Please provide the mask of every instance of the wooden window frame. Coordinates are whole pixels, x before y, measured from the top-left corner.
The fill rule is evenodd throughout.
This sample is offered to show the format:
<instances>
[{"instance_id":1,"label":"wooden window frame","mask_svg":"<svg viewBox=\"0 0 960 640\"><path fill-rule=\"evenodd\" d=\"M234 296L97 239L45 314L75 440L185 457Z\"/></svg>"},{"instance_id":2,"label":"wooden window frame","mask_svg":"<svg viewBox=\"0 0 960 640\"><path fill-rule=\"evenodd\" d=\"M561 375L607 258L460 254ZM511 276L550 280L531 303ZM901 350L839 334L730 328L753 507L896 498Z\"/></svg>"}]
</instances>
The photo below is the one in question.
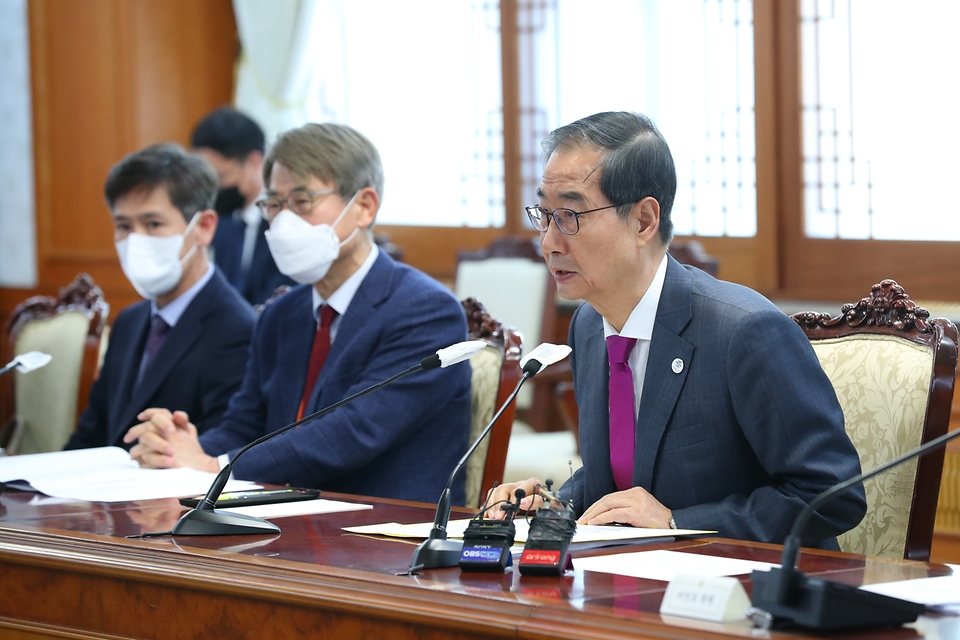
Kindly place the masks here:
<instances>
[{"instance_id":1,"label":"wooden window frame","mask_svg":"<svg viewBox=\"0 0 960 640\"><path fill-rule=\"evenodd\" d=\"M748 238L695 236L709 253L720 258L720 277L752 287L775 298L835 301L856 301L874 282L893 277L919 300L960 300L960 248L959 243L867 240L819 239L806 237L804 229L804 199L800 17L800 0L753 0L754 17L757 226L756 236ZM520 0L500 1L504 120L505 225L491 228L391 226L378 227L403 249L406 260L441 280L451 281L455 278L456 254L458 250L482 248L501 235L536 235L523 224L522 213L519 45L518 14L523 8ZM690 240L694 236L677 236L677 241Z\"/></svg>"}]
</instances>

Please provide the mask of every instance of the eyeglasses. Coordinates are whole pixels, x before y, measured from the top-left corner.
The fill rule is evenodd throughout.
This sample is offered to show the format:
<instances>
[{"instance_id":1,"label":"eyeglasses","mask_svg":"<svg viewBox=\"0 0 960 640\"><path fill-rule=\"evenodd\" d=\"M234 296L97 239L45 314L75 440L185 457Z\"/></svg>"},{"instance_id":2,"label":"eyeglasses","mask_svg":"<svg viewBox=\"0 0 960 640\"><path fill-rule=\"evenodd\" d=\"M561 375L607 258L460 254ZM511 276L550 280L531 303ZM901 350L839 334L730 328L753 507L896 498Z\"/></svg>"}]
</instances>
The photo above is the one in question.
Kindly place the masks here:
<instances>
[{"instance_id":1,"label":"eyeglasses","mask_svg":"<svg viewBox=\"0 0 960 640\"><path fill-rule=\"evenodd\" d=\"M610 205L590 210L578 212L565 208L558 208L551 212L537 205L537 206L524 207L529 219L534 228L541 232L547 232L549 225L550 219L553 218L558 229L565 235L575 235L579 230L579 219L582 215L593 212L616 207L620 205Z\"/></svg>"},{"instance_id":2,"label":"eyeglasses","mask_svg":"<svg viewBox=\"0 0 960 640\"><path fill-rule=\"evenodd\" d=\"M338 190L330 189L311 191L300 189L294 189L287 197L282 199L273 196L260 200L255 203L260 210L262 216L267 222L271 222L285 207L297 215L304 217L309 215L316 201L317 196L333 194Z\"/></svg>"}]
</instances>

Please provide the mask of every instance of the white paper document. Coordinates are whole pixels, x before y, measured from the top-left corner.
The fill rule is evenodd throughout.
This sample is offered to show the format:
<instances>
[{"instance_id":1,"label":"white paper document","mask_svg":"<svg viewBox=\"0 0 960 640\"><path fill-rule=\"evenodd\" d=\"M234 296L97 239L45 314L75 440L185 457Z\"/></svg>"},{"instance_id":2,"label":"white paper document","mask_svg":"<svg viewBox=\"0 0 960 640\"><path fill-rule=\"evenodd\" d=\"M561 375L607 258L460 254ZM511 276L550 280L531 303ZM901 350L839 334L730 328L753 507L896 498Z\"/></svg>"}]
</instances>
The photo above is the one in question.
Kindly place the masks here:
<instances>
[{"instance_id":1,"label":"white paper document","mask_svg":"<svg viewBox=\"0 0 960 640\"><path fill-rule=\"evenodd\" d=\"M954 574L947 576L934 577L875 584L861 586L862 590L880 594L925 605L932 608L953 612L960 610L960 575Z\"/></svg>"},{"instance_id":2,"label":"white paper document","mask_svg":"<svg viewBox=\"0 0 960 640\"><path fill-rule=\"evenodd\" d=\"M98 502L130 501L202 495L208 490L216 475L187 468L165 469L143 469L120 447L103 447L90 449L6 457L0 458L0 482L7 482L18 488L25 484L34 490L52 497ZM256 490L260 485L245 481L230 480L224 491Z\"/></svg>"},{"instance_id":3,"label":"white paper document","mask_svg":"<svg viewBox=\"0 0 960 640\"><path fill-rule=\"evenodd\" d=\"M655 550L582 558L576 558L576 569L670 582L678 574L706 577L732 576L747 574L754 570L767 570L778 565L768 563L704 555L700 554L665 550Z\"/></svg>"},{"instance_id":4,"label":"white paper document","mask_svg":"<svg viewBox=\"0 0 960 640\"><path fill-rule=\"evenodd\" d=\"M287 502L227 508L218 508L217 511L227 511L267 519L272 519L290 516L333 513L373 509L373 505L321 499Z\"/></svg>"},{"instance_id":5,"label":"white paper document","mask_svg":"<svg viewBox=\"0 0 960 640\"><path fill-rule=\"evenodd\" d=\"M579 525L571 543L575 545L581 544L606 542L611 543L622 543L635 540L639 541L666 537L670 538L681 535L695 535L715 533L708 531L677 529L650 529L629 527ZM355 533L396 537L427 538L434 523L405 524L389 523L344 528L346 530ZM470 519L450 521L447 528L448 538L462 538ZM527 540L529 526L526 520L518 519L514 521L516 528L515 542L522 544Z\"/></svg>"}]
</instances>

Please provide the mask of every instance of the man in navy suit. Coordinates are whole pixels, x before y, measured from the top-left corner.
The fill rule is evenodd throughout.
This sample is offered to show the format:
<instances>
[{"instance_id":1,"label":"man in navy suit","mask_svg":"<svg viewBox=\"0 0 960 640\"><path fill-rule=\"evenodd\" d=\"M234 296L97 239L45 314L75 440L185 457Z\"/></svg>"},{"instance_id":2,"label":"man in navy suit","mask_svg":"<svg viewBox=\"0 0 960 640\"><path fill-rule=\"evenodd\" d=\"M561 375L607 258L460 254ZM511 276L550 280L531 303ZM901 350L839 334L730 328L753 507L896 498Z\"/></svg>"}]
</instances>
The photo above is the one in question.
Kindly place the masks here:
<instances>
[{"instance_id":1,"label":"man in navy suit","mask_svg":"<svg viewBox=\"0 0 960 640\"><path fill-rule=\"evenodd\" d=\"M217 180L210 165L173 144L151 146L125 158L111 169L105 187L106 200L113 217L117 250L125 273L139 293L148 299L124 309L113 324L103 366L90 392L89 405L79 418L78 428L67 443L67 449L124 444L123 437L143 410L159 404L188 412L195 417L198 430L204 431L220 422L230 397L239 386L255 319L251 309L209 262L206 252L217 227L217 217L212 208Z\"/></svg>"},{"instance_id":2,"label":"man in navy suit","mask_svg":"<svg viewBox=\"0 0 960 640\"><path fill-rule=\"evenodd\" d=\"M379 155L369 140L348 126L309 124L281 135L266 159L264 173L269 188L260 208L271 225L266 239L281 271L302 283L267 306L257 323L242 389L232 398L222 424L198 438L187 414L160 409L145 413L146 422L128 432L127 441L140 440L131 453L146 467L186 466L215 472L249 442L402 371L441 348L467 339L466 322L461 305L446 288L414 269L395 262L373 244L372 227L383 194L383 175ZM430 502L438 499L448 476L466 447L470 416L470 367L463 363L447 369L418 373L249 450L232 468L239 479ZM454 501L464 502L462 479L454 488Z\"/></svg>"},{"instance_id":3,"label":"man in navy suit","mask_svg":"<svg viewBox=\"0 0 960 640\"><path fill-rule=\"evenodd\" d=\"M723 537L782 543L799 511L823 490L860 472L858 455L845 432L843 416L834 391L803 332L768 300L745 287L717 280L695 268L682 266L666 254L673 233L670 212L676 189L676 173L668 146L649 118L631 113L598 113L552 132L544 143L545 168L538 192L539 204L527 209L531 222L539 229L543 254L563 298L585 300L572 319L570 333L583 465L560 489L561 498L571 500L582 524L622 523L644 527L718 530ZM804 544L836 548L835 536L857 525L866 511L862 485L818 510L804 533ZM499 486L492 500L503 500L520 486L531 496L538 479Z\"/></svg>"},{"instance_id":4,"label":"man in navy suit","mask_svg":"<svg viewBox=\"0 0 960 640\"><path fill-rule=\"evenodd\" d=\"M264 234L268 226L255 204L263 190L262 170L265 147L265 136L259 125L246 115L230 107L222 107L208 114L193 130L191 142L194 151L213 166L218 175L219 189L214 207L220 219L212 244L215 262L229 281L253 306L265 302L280 285L295 285L293 280L279 272L267 246Z\"/></svg>"}]
</instances>

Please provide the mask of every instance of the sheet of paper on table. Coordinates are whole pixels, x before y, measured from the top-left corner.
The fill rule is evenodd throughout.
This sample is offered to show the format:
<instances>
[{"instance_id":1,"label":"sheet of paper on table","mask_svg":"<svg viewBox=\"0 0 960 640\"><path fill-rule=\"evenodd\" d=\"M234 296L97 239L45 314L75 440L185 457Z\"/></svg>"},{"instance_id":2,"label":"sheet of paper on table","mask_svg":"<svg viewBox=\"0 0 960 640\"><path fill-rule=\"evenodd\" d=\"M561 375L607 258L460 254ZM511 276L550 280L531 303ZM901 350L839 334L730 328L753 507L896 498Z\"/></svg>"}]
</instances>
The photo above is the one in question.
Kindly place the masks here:
<instances>
[{"instance_id":1,"label":"sheet of paper on table","mask_svg":"<svg viewBox=\"0 0 960 640\"><path fill-rule=\"evenodd\" d=\"M625 543L629 541L648 541L659 538L672 538L677 536L710 534L716 532L710 531L679 529L649 529L629 527L579 525L571 544L584 545L604 543ZM396 537L427 538L434 523L405 524L389 523L343 528L346 530L355 533ZM447 528L449 538L462 538L470 519L450 521ZM522 544L526 541L529 526L525 520L518 519L514 521L516 528L515 542Z\"/></svg>"},{"instance_id":2,"label":"sheet of paper on table","mask_svg":"<svg viewBox=\"0 0 960 640\"><path fill-rule=\"evenodd\" d=\"M862 590L868 591L926 605L932 609L946 613L960 613L960 575L956 574L952 575L899 581L861 586Z\"/></svg>"},{"instance_id":3,"label":"sheet of paper on table","mask_svg":"<svg viewBox=\"0 0 960 640\"><path fill-rule=\"evenodd\" d=\"M120 447L103 447L89 449L5 457L0 458L0 482L5 482L14 488L32 490L52 497L97 502L111 502L194 496L206 493L216 475L187 468L165 469L143 469ZM231 480L226 484L225 491L256 490L260 485L245 481Z\"/></svg>"},{"instance_id":4,"label":"sheet of paper on table","mask_svg":"<svg viewBox=\"0 0 960 640\"><path fill-rule=\"evenodd\" d=\"M219 508L218 511L227 511L267 519L281 518L290 516L334 513L372 509L373 505L322 499L317 499L227 508Z\"/></svg>"},{"instance_id":5,"label":"sheet of paper on table","mask_svg":"<svg viewBox=\"0 0 960 640\"><path fill-rule=\"evenodd\" d=\"M630 576L640 578L670 582L677 573L705 577L733 576L747 574L754 570L767 570L778 565L768 563L705 555L701 554L666 550L654 550L581 558L576 558L575 563L576 568L581 570Z\"/></svg>"}]
</instances>

